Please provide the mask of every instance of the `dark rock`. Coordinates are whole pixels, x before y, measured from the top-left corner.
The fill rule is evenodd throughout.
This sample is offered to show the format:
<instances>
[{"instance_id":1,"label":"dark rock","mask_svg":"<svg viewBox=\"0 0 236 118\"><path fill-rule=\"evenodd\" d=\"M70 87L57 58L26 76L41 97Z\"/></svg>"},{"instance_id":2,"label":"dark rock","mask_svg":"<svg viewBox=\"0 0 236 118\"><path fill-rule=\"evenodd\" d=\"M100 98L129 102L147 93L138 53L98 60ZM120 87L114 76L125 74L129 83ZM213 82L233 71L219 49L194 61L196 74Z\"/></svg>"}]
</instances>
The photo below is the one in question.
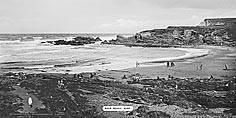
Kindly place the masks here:
<instances>
[{"instance_id":1,"label":"dark rock","mask_svg":"<svg viewBox=\"0 0 236 118\"><path fill-rule=\"evenodd\" d=\"M168 114L164 112L160 111L151 111L147 113L147 117L150 118L169 118L172 117Z\"/></svg>"},{"instance_id":2,"label":"dark rock","mask_svg":"<svg viewBox=\"0 0 236 118\"><path fill-rule=\"evenodd\" d=\"M125 74L122 78L123 79L128 79Z\"/></svg>"},{"instance_id":3,"label":"dark rock","mask_svg":"<svg viewBox=\"0 0 236 118\"><path fill-rule=\"evenodd\" d=\"M98 37L96 37L95 40L98 41L103 41Z\"/></svg>"},{"instance_id":4,"label":"dark rock","mask_svg":"<svg viewBox=\"0 0 236 118\"><path fill-rule=\"evenodd\" d=\"M101 41L101 44L108 44L110 43L106 40L105 39L102 43Z\"/></svg>"},{"instance_id":5,"label":"dark rock","mask_svg":"<svg viewBox=\"0 0 236 118\"><path fill-rule=\"evenodd\" d=\"M0 69L26 69L23 67L3 67Z\"/></svg>"},{"instance_id":6,"label":"dark rock","mask_svg":"<svg viewBox=\"0 0 236 118\"><path fill-rule=\"evenodd\" d=\"M146 113L149 109L149 107L147 106L139 106L137 110L136 108L136 112L141 113Z\"/></svg>"},{"instance_id":7,"label":"dark rock","mask_svg":"<svg viewBox=\"0 0 236 118\"><path fill-rule=\"evenodd\" d=\"M233 115L236 115L236 108L232 108L228 110L224 110L223 113L225 113L229 114L229 113Z\"/></svg>"},{"instance_id":8,"label":"dark rock","mask_svg":"<svg viewBox=\"0 0 236 118\"><path fill-rule=\"evenodd\" d=\"M49 43L56 45L71 45L78 46L79 45L90 44L94 43L98 41L102 41L101 40L99 37L95 38L89 37L83 37L79 36L74 38L72 38L74 39L69 41L63 40L49 41L47 41L45 42ZM40 42L43 43L44 43L44 42Z\"/></svg>"}]
</instances>

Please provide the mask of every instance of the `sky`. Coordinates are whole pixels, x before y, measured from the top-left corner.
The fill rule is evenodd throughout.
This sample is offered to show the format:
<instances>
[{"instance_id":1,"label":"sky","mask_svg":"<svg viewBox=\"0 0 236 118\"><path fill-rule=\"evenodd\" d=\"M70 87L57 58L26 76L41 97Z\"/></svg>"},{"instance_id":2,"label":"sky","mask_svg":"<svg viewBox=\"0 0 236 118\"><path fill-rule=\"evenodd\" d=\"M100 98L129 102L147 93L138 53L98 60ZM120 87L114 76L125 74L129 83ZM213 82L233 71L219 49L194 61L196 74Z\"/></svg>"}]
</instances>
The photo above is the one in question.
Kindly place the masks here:
<instances>
[{"instance_id":1,"label":"sky","mask_svg":"<svg viewBox=\"0 0 236 118\"><path fill-rule=\"evenodd\" d=\"M46 32L55 33L134 33L149 29L167 28L167 26L190 25L198 25L206 18L228 17L232 18L236 18L236 0L0 0L0 33L48 33Z\"/></svg>"}]
</instances>

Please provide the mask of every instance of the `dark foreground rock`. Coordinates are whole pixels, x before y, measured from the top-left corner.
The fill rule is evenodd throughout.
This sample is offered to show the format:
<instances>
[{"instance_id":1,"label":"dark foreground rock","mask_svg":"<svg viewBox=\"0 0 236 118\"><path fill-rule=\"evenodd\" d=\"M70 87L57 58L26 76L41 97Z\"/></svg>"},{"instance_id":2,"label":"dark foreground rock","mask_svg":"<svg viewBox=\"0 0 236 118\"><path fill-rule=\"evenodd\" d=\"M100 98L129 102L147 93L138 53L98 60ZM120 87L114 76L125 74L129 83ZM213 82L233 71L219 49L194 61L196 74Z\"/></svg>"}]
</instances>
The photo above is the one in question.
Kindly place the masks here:
<instances>
[{"instance_id":1,"label":"dark foreground rock","mask_svg":"<svg viewBox=\"0 0 236 118\"><path fill-rule=\"evenodd\" d=\"M148 106L139 106L136 110L132 111L126 115L131 116L135 116L145 118L170 118L172 117L168 114L164 112L160 111L151 111Z\"/></svg>"},{"instance_id":2,"label":"dark foreground rock","mask_svg":"<svg viewBox=\"0 0 236 118\"><path fill-rule=\"evenodd\" d=\"M75 117L95 117L102 118L104 117L102 113L97 111L98 108L89 103L88 97L95 95L103 96L105 98L125 103L143 105L136 110L126 115L134 115L138 117L160 117L160 118L164 117L168 118L171 116L165 112L149 110L148 106L158 105L162 104L169 105L174 105L184 109L189 109L205 111L212 108L222 108L235 109L235 77L231 77L226 80L221 80L214 78L209 79L183 78L178 78L172 77L164 78L148 79L139 74L126 75L126 80L130 80L129 84L122 83L109 78L110 77L103 76L97 73L64 74L53 74L49 73L39 74L13 73L4 73L6 74L0 75L1 81L0 95L3 94L1 100L6 101L1 104L2 109L5 105L9 105L9 102L14 104L18 107L9 106L9 111L4 115L8 115L20 109L21 104L16 104L16 97L11 97L14 99L7 99L13 95L9 95L3 91L12 91L14 86L18 86L27 90L41 101L45 108L39 108L35 109L36 113L55 114L62 114L62 116ZM132 84L138 84L144 87L131 86ZM225 114L233 112L231 111L225 111ZM108 78L104 80L99 78Z\"/></svg>"},{"instance_id":3,"label":"dark foreground rock","mask_svg":"<svg viewBox=\"0 0 236 118\"><path fill-rule=\"evenodd\" d=\"M42 108L38 108L34 109L34 113L30 114L38 116L42 113L44 118L59 116L62 116L66 118L94 118L92 117L101 118L105 118L103 115L97 112L97 108L88 104L88 101L86 97L84 97L87 93L78 88L85 87L85 88L92 89L95 87L94 90L95 94L96 92L100 93L102 90L101 88L94 86L89 86L85 86L87 82L85 77L91 78L91 73L82 73L78 75L54 74L36 74L14 73L7 73L0 76L0 101L1 99L0 108L0 116L8 117L9 116L13 117L14 116L22 116L26 117L28 114L18 112L23 104L17 101L21 99L19 96L17 96L10 92L14 90L13 86L17 86L31 92L29 94L36 96L42 103L46 107Z\"/></svg>"}]
</instances>

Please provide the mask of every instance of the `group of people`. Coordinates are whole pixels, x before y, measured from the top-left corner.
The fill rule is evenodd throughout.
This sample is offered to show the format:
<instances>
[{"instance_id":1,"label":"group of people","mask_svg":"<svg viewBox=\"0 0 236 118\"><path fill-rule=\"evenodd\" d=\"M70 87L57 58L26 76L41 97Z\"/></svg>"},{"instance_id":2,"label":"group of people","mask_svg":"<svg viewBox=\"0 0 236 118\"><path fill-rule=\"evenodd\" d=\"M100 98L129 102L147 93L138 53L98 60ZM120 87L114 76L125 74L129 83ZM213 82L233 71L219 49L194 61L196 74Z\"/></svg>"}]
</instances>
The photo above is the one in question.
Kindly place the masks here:
<instances>
[{"instance_id":1,"label":"group of people","mask_svg":"<svg viewBox=\"0 0 236 118\"><path fill-rule=\"evenodd\" d=\"M174 67L175 66L174 62L171 62L167 61L167 67Z\"/></svg>"}]
</instances>

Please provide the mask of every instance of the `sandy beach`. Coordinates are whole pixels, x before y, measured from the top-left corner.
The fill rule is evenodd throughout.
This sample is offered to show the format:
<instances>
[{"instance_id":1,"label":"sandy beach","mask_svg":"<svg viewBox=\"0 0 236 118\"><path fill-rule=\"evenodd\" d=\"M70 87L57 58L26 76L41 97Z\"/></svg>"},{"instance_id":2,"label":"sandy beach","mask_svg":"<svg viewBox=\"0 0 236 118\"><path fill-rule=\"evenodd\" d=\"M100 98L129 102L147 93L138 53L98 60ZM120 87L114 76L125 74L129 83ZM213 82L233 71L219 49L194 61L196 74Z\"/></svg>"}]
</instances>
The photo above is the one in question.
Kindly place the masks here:
<instances>
[{"instance_id":1,"label":"sandy beach","mask_svg":"<svg viewBox=\"0 0 236 118\"><path fill-rule=\"evenodd\" d=\"M184 55L183 56L165 59L161 59L155 62L175 61L175 67L171 68L166 68L166 63L162 64L159 66L155 66L141 67L125 69L120 71L105 71L100 73L105 74L109 74L109 72L111 76L115 76L116 78L120 78L125 74L135 73L139 73L143 75L145 75L152 78L156 78L157 76L162 77L166 77L170 75L177 77L184 77L184 78L188 77L193 78L191 77L202 78L207 78L211 76L212 74L214 77L221 78L225 78L235 76L236 68L235 59L234 54L236 53L236 49L234 48L225 47L209 46L201 46L196 49L200 49L200 51L192 49L193 50L186 48L179 49L189 52ZM201 71L196 69L201 65L203 65L203 67ZM223 70L225 65L229 66L229 70Z\"/></svg>"}]
</instances>

